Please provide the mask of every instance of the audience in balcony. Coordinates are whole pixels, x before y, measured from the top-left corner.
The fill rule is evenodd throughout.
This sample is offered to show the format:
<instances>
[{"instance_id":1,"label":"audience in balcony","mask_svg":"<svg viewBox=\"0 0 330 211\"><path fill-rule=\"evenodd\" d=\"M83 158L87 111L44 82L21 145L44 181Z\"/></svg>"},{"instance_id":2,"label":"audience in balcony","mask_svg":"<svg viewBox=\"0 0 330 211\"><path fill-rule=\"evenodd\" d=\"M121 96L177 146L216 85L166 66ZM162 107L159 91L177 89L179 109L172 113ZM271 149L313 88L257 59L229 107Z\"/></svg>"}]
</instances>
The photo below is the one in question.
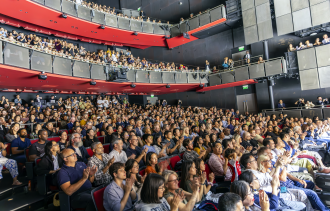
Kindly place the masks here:
<instances>
[{"instance_id":1,"label":"audience in balcony","mask_svg":"<svg viewBox=\"0 0 330 211\"><path fill-rule=\"evenodd\" d=\"M327 34L324 34L323 37L322 44L325 44L323 45L328 44L330 43L330 39L329 39Z\"/></svg>"},{"instance_id":2,"label":"audience in balcony","mask_svg":"<svg viewBox=\"0 0 330 211\"><path fill-rule=\"evenodd\" d=\"M318 95L316 105L317 105L321 106L319 105L323 106L329 104L328 98L323 99L321 98L323 97L319 96Z\"/></svg>"},{"instance_id":3,"label":"audience in balcony","mask_svg":"<svg viewBox=\"0 0 330 211\"><path fill-rule=\"evenodd\" d=\"M284 102L283 104L283 100L280 99L278 102L278 106L276 107L280 108L284 108L284 110L286 106Z\"/></svg>"},{"instance_id":4,"label":"audience in balcony","mask_svg":"<svg viewBox=\"0 0 330 211\"><path fill-rule=\"evenodd\" d=\"M258 64L259 64L266 62L262 59L264 58L260 56L258 59Z\"/></svg>"},{"instance_id":5,"label":"audience in balcony","mask_svg":"<svg viewBox=\"0 0 330 211\"><path fill-rule=\"evenodd\" d=\"M304 98L299 98L298 101L295 102L295 105L297 105L297 107L301 107L305 106L305 103Z\"/></svg>"},{"instance_id":6,"label":"audience in balcony","mask_svg":"<svg viewBox=\"0 0 330 211\"><path fill-rule=\"evenodd\" d=\"M251 60L251 56L252 57L249 51L246 51L246 53L243 58L243 59L247 65L248 64L249 64Z\"/></svg>"},{"instance_id":7,"label":"audience in balcony","mask_svg":"<svg viewBox=\"0 0 330 211\"><path fill-rule=\"evenodd\" d=\"M314 45L315 46L322 45L322 42L320 42L320 38L316 38Z\"/></svg>"},{"instance_id":8,"label":"audience in balcony","mask_svg":"<svg viewBox=\"0 0 330 211\"><path fill-rule=\"evenodd\" d=\"M224 60L223 65L222 63L222 67L225 69L228 69L229 68L229 64L228 57L225 57Z\"/></svg>"},{"instance_id":9,"label":"audience in balcony","mask_svg":"<svg viewBox=\"0 0 330 211\"><path fill-rule=\"evenodd\" d=\"M305 48L308 48L313 47L313 43L312 45L309 40L306 40L305 44Z\"/></svg>"}]
</instances>

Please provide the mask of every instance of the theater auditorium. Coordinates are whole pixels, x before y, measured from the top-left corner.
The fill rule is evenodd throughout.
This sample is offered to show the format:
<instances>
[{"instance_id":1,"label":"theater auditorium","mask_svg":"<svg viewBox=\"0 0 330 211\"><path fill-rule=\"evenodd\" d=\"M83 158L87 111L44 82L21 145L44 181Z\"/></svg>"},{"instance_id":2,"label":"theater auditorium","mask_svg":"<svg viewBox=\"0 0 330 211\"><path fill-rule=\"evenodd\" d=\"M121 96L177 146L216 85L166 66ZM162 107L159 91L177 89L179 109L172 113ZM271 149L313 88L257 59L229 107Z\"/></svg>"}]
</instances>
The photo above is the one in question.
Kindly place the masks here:
<instances>
[{"instance_id":1,"label":"theater auditorium","mask_svg":"<svg viewBox=\"0 0 330 211\"><path fill-rule=\"evenodd\" d=\"M260 211L326 211L330 209L330 0L83 0L2 0L0 10L0 211Z\"/></svg>"}]
</instances>

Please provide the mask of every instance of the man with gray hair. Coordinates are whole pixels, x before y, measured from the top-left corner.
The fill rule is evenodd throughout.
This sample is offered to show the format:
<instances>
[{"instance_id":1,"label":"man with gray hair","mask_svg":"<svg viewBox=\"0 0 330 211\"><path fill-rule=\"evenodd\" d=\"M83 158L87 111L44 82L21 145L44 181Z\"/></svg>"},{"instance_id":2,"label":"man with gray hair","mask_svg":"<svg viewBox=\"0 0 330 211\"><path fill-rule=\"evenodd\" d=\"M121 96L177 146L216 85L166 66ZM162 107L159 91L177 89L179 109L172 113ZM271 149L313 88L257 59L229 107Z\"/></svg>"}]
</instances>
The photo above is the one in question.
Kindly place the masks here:
<instances>
[{"instance_id":1,"label":"man with gray hair","mask_svg":"<svg viewBox=\"0 0 330 211\"><path fill-rule=\"evenodd\" d=\"M84 162L86 164L90 158L89 153L88 155L87 151L83 145L83 143L81 139L81 137L79 133L73 133L70 138L69 141L70 141L70 145L67 147L69 148L75 151L75 152L77 156L77 160L80 162Z\"/></svg>"},{"instance_id":2,"label":"man with gray hair","mask_svg":"<svg viewBox=\"0 0 330 211\"><path fill-rule=\"evenodd\" d=\"M114 162L117 162L126 163L126 162L128 159L126 154L123 150L123 143L122 139L118 138L115 138L112 143L113 147L113 149L109 154L110 158L115 158ZM133 153L129 158L130 160L130 158L134 159L135 157L135 155Z\"/></svg>"},{"instance_id":3,"label":"man with gray hair","mask_svg":"<svg viewBox=\"0 0 330 211\"><path fill-rule=\"evenodd\" d=\"M113 156L112 160L110 156L111 155L104 153L104 149L102 143L100 142L95 142L91 145L91 149L92 149L94 154L89 160L87 166L93 168L91 167L96 166L97 168L95 175L94 183L96 186L110 183L111 179L111 176L108 171L110 167L114 162L115 158Z\"/></svg>"}]
</instances>

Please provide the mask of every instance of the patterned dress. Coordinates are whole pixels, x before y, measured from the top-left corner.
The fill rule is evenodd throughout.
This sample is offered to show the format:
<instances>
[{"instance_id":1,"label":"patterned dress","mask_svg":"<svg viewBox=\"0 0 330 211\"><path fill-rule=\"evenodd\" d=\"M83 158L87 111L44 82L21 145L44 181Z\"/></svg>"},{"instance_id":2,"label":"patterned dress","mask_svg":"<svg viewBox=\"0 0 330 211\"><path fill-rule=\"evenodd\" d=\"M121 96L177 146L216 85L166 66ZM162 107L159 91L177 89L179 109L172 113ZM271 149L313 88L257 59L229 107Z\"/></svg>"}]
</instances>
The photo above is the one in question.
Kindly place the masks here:
<instances>
[{"instance_id":1,"label":"patterned dress","mask_svg":"<svg viewBox=\"0 0 330 211\"><path fill-rule=\"evenodd\" d=\"M9 159L5 157L2 155L2 151L0 151L0 179L4 178L3 177L2 174L2 170L4 166L8 169L13 179L14 178L17 176L18 176L18 171L17 162L15 160L11 159Z\"/></svg>"}]
</instances>

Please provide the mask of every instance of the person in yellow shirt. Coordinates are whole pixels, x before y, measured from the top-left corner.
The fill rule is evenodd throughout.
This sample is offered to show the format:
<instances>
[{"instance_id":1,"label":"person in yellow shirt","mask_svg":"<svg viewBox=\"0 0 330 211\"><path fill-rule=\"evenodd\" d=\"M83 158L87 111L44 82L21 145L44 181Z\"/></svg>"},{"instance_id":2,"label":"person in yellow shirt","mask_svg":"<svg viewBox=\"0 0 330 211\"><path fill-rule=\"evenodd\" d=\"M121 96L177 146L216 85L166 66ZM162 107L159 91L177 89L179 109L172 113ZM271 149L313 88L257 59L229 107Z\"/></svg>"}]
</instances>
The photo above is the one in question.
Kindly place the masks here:
<instances>
[{"instance_id":1,"label":"person in yellow shirt","mask_svg":"<svg viewBox=\"0 0 330 211\"><path fill-rule=\"evenodd\" d=\"M205 150L206 150L204 146L203 145L204 141L202 137L198 136L200 137L196 137L194 143L194 152L195 150L198 154L199 156L202 149L202 151Z\"/></svg>"},{"instance_id":2,"label":"person in yellow shirt","mask_svg":"<svg viewBox=\"0 0 330 211\"><path fill-rule=\"evenodd\" d=\"M88 114L84 114L83 117L84 118L80 121L80 125L81 127L85 126L88 120Z\"/></svg>"}]
</instances>

